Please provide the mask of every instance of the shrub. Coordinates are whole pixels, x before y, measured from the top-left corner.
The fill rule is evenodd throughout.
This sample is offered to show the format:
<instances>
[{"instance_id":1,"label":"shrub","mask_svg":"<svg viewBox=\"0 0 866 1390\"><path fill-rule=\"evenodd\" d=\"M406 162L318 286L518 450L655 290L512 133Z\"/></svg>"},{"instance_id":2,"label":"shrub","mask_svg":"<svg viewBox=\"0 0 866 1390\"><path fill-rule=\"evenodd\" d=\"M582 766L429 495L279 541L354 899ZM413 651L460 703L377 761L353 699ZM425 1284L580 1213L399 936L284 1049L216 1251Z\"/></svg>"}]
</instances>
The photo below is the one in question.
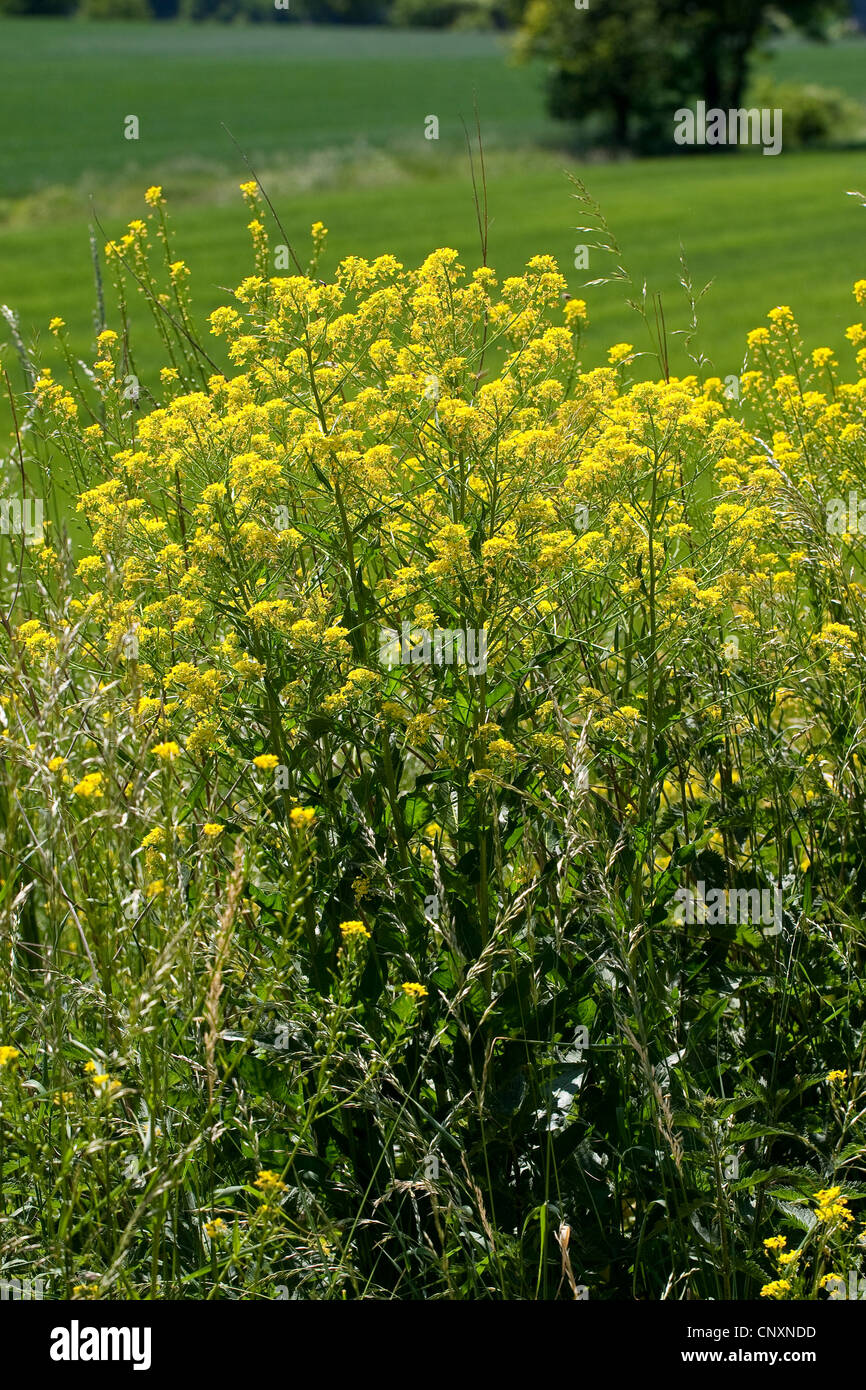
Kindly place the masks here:
<instances>
[{"instance_id":1,"label":"shrub","mask_svg":"<svg viewBox=\"0 0 866 1390\"><path fill-rule=\"evenodd\" d=\"M148 0L82 0L80 12L83 17L90 19L146 19L152 17L152 11Z\"/></svg>"},{"instance_id":2,"label":"shrub","mask_svg":"<svg viewBox=\"0 0 866 1390\"><path fill-rule=\"evenodd\" d=\"M866 129L866 111L862 105L838 90L794 83L778 83L767 77L756 80L749 93L746 105L783 111L784 145L788 148L841 144L862 138Z\"/></svg>"},{"instance_id":3,"label":"shrub","mask_svg":"<svg viewBox=\"0 0 866 1390\"><path fill-rule=\"evenodd\" d=\"M389 12L389 22L398 26L416 27L478 29L505 29L509 25L511 7L500 0L444 0L438 5L428 3L427 0L395 0Z\"/></svg>"},{"instance_id":4,"label":"shrub","mask_svg":"<svg viewBox=\"0 0 866 1390\"><path fill-rule=\"evenodd\" d=\"M487 1298L664 1297L687 1280L690 1297L824 1297L829 1272L860 1267L850 1208L863 1183L864 636L858 489L864 489L865 328L848 329L857 369L849 376L829 347L805 354L792 311L781 305L751 337L741 405L718 378L635 379L633 346L616 344L604 369L580 370L586 309L545 254L505 281L441 248L410 272L393 257L348 258L324 278L325 228L314 225L309 261L277 275L255 184L245 186L256 263L199 341L184 262L175 257L160 189L148 190L149 215L106 249L120 304L84 382L71 356L66 384L42 369L20 413L29 476L74 478L85 540L73 543L64 524L16 552L23 579L2 639L2 842L0 846L0 1025L6 1270L44 1273L58 1296ZM133 283L154 308L166 348L157 400L133 376L126 294Z\"/></svg>"},{"instance_id":5,"label":"shrub","mask_svg":"<svg viewBox=\"0 0 866 1390\"><path fill-rule=\"evenodd\" d=\"M0 14L19 15L29 14L34 15L62 15L72 13L77 7L78 0L0 0Z\"/></svg>"},{"instance_id":6,"label":"shrub","mask_svg":"<svg viewBox=\"0 0 866 1390\"><path fill-rule=\"evenodd\" d=\"M293 0L288 9L277 10L272 0L179 0L179 13L184 19L197 20L213 19L222 22L245 21L258 22L277 21L360 24L381 22L384 17L383 7L379 0Z\"/></svg>"}]
</instances>

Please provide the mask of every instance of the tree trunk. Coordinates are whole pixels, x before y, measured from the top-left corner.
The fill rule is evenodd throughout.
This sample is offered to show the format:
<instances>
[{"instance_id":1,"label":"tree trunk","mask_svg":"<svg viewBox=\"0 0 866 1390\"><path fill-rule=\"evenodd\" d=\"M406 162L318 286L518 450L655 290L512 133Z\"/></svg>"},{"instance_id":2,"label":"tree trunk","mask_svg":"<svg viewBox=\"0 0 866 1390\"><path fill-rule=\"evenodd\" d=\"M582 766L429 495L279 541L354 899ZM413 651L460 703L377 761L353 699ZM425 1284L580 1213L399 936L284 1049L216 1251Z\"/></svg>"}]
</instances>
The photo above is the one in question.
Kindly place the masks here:
<instances>
[{"instance_id":1,"label":"tree trunk","mask_svg":"<svg viewBox=\"0 0 866 1390\"><path fill-rule=\"evenodd\" d=\"M615 145L619 148L624 148L628 146L630 105L629 97L623 93L618 93L614 98L614 137Z\"/></svg>"}]
</instances>

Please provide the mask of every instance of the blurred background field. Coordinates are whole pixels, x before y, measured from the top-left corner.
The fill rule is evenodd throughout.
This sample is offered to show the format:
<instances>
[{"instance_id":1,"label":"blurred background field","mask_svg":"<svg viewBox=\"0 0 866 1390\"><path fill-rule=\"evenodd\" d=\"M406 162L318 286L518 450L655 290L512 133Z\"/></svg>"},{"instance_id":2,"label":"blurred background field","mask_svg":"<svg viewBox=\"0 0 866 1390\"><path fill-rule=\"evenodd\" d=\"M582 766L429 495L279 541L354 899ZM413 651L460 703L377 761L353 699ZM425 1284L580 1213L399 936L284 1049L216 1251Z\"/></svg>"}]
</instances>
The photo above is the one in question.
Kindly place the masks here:
<instances>
[{"instance_id":1,"label":"blurred background field","mask_svg":"<svg viewBox=\"0 0 866 1390\"><path fill-rule=\"evenodd\" d=\"M679 282L681 245L695 286L713 285L699 305L700 330L694 342L721 376L739 370L746 333L774 304L792 299L808 343L836 345L854 313L849 284L866 272L866 221L847 190L866 189L866 158L861 148L787 150L777 159L750 150L677 159L597 158L569 145L570 129L546 115L541 66L511 62L509 35L488 32L398 30L382 27L110 22L5 17L0 22L0 298L18 314L23 337L56 363L47 323L55 313L67 320L76 354L92 356L94 296L88 230L95 214L108 237L145 212L143 189L159 182L168 196L178 254L194 267L193 296L201 315L215 307L249 267L249 242L237 186L249 174L223 123L252 161L302 259L311 223L320 218L330 229L328 266L344 255L392 252L411 265L439 245L455 245L470 264L479 259L478 236L462 121L472 129L477 104L487 158L491 265L511 275L538 251L557 256L573 290L589 301L591 326L586 361L602 362L609 343L624 340L651 347L619 284L583 291L581 286L610 268L596 257L587 272L573 268L582 215L567 173L583 178L617 237L634 282L662 295L669 334L687 326L689 314ZM821 45L794 38L777 43L757 67L776 82L813 82L866 101L866 39L853 37ZM161 362L142 304L137 365L148 377ZM124 118L134 113L140 120L140 140L124 139ZM425 117L438 116L440 139L424 139ZM672 368L688 369L674 342ZM14 356L7 346L3 355L14 375Z\"/></svg>"}]
</instances>

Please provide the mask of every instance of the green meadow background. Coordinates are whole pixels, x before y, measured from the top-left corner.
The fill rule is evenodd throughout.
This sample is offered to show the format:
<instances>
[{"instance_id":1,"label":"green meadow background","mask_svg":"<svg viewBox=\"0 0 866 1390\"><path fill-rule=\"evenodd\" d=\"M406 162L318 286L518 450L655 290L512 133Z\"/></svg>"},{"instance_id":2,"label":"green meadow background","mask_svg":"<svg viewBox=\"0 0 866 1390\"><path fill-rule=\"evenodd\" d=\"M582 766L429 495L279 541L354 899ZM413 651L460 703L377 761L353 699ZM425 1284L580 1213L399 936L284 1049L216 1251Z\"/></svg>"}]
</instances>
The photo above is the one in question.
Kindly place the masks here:
<instances>
[{"instance_id":1,"label":"green meadow background","mask_svg":"<svg viewBox=\"0 0 866 1390\"><path fill-rule=\"evenodd\" d=\"M643 161L598 162L569 147L569 130L545 116L542 68L511 64L508 38L490 34L274 25L246 26L0 19L0 301L18 314L25 339L56 365L56 346L45 330L53 314L66 319L76 354L91 358L95 299L88 227L98 219L100 244L146 211L142 192L159 182L168 196L177 253L191 265L193 298L200 315L210 311L250 268L248 233L237 184L250 175L225 126L260 175L302 260L311 223L320 218L330 229L328 265L345 255L393 252L410 265L441 244L457 247L470 264L480 257L463 122L472 129L478 110L486 153L490 219L489 260L502 274L514 273L536 252L552 252L591 308L587 362L603 361L607 345L623 339L652 348L619 283L582 291L583 284L611 268L599 255L584 273L573 265L582 216L568 173L584 180L616 236L635 286L661 293L675 370L688 368L677 334L691 317L679 280L683 253L696 289L712 283L699 305L699 330L693 344L722 376L741 368L746 333L778 302L793 303L809 345L836 345L857 311L850 293L851 281L866 274L866 214L846 192L866 188L866 155L861 149L788 153L772 159L752 150ZM853 39L826 46L788 40L762 64L774 78L834 86L866 102L866 41ZM133 303L138 366L148 378L162 360L145 305ZM441 123L438 142L424 139L424 118L434 113ZM13 349L6 345L1 356L16 383L22 381ZM124 116L139 116L140 140L124 139Z\"/></svg>"}]
</instances>

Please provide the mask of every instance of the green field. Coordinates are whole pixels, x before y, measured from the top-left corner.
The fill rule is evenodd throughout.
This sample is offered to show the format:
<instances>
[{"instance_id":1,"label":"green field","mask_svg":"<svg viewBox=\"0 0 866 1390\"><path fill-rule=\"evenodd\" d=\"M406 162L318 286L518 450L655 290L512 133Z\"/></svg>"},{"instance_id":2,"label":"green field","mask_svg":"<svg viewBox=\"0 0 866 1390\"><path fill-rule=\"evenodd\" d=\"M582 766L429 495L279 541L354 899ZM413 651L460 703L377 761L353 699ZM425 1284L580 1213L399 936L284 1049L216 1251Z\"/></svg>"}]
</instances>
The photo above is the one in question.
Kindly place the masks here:
<instances>
[{"instance_id":1,"label":"green field","mask_svg":"<svg viewBox=\"0 0 866 1390\"><path fill-rule=\"evenodd\" d=\"M746 332L776 303L793 299L808 341L834 343L850 318L850 283L865 271L863 214L845 191L866 187L866 159L860 151L788 153L771 160L753 153L641 162L587 163L567 148L567 131L544 116L541 70L509 65L506 40L490 35L309 28L300 26L234 27L4 20L0 30L0 300L16 309L28 341L41 337L52 314L65 317L80 355L89 355L94 301L88 235L93 209L110 236L144 211L141 193L150 182L163 183L172 209L179 253L192 265L195 300L202 314L215 306L246 269L247 239L236 184L248 174L223 122L259 170L291 238L302 246L311 222L320 217L331 228L330 258L391 250L410 263L440 244L455 245L471 261L479 247L461 120L471 125L477 101L488 155L492 264L509 274L538 250L559 257L574 292L608 268L595 260L587 273L572 269L581 215L566 173L583 177L619 239L634 283L662 293L669 332L687 326L688 312L678 281L681 243L696 287L714 283L701 302L698 345L722 375L738 370ZM784 44L766 65L775 77L837 86L865 98L864 42L829 45ZM589 360L602 360L606 344L623 338L649 346L618 285L588 291L592 325ZM147 374L159 361L143 312L139 362ZM439 117L440 140L424 140L424 117ZM140 119L140 140L124 139L124 116Z\"/></svg>"}]
</instances>

